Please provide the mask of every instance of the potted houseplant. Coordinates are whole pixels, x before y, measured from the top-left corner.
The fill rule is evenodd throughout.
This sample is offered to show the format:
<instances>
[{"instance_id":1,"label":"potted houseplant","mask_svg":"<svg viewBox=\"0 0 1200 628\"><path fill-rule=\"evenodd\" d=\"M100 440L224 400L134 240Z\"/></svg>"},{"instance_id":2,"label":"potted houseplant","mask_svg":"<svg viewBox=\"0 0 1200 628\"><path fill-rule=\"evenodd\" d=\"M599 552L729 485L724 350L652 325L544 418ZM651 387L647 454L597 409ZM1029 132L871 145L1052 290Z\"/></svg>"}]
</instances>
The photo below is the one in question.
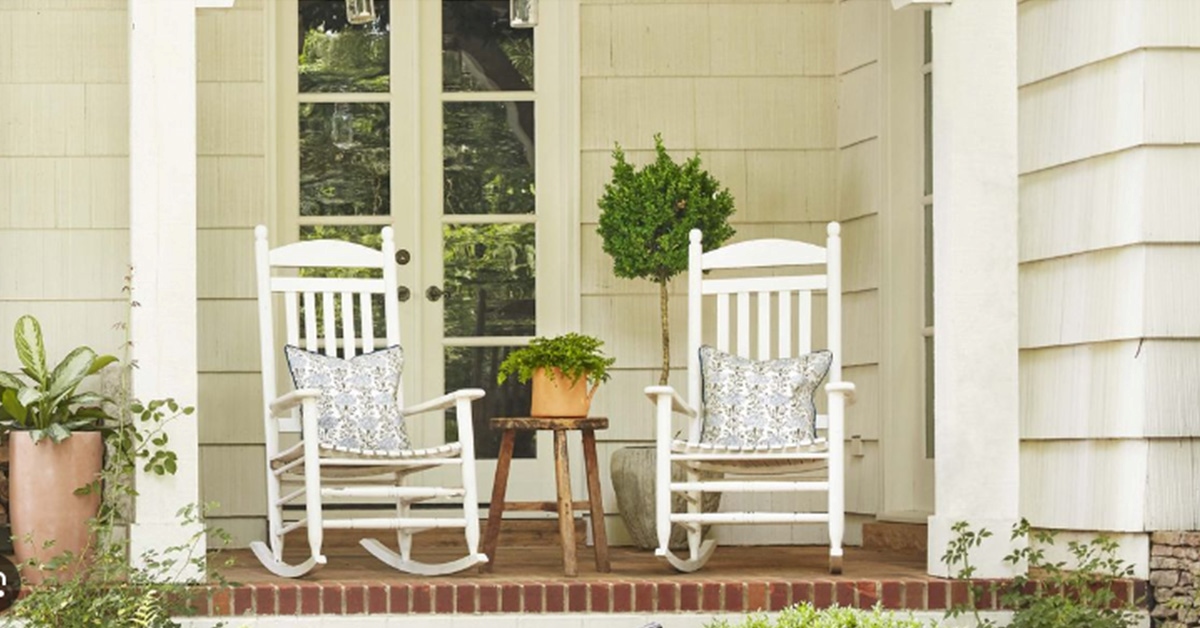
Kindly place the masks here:
<instances>
[{"instance_id":1,"label":"potted houseplant","mask_svg":"<svg viewBox=\"0 0 1200 628\"><path fill-rule=\"evenodd\" d=\"M662 360L659 385L667 385L670 366L670 351L668 282L688 267L689 232L693 229L702 230L704 251L719 247L736 233L728 221L734 210L734 201L729 191L704 170L698 154L681 164L674 161L666 151L660 134L655 134L656 159L639 170L629 163L619 145L614 149L613 175L598 203L600 210L598 232L603 240L603 250L613 258L615 274L620 277L649 279L659 285Z\"/></svg>"},{"instance_id":2,"label":"potted houseplant","mask_svg":"<svg viewBox=\"0 0 1200 628\"><path fill-rule=\"evenodd\" d=\"M102 467L104 448L101 430L116 420L107 410L112 401L95 391L79 391L80 386L106 366L116 361L115 356L99 355L88 347L76 347L51 370L47 362L41 328L35 317L24 315L15 323L14 339L22 373L0 372L0 428L8 433L10 468L10 512L17 563L42 566L58 555L83 556L91 541L87 522L96 515L100 502L99 491L85 489L96 482ZM42 579L40 570L26 569L25 582L37 583Z\"/></svg>"},{"instance_id":3,"label":"potted houseplant","mask_svg":"<svg viewBox=\"0 0 1200 628\"><path fill-rule=\"evenodd\" d=\"M655 161L639 169L629 163L619 145L614 149L611 181L598 201L600 212L598 231L603 240L603 250L613 258L615 274L620 277L649 279L659 285L662 356L659 385L667 385L670 370L669 281L688 268L689 232L699 228L703 235L702 246L706 251L720 246L736 233L728 221L734 210L734 200L728 190L702 168L700 157L695 155L681 164L674 161L666 151L660 134L655 134ZM610 471L622 518L635 546L644 549L658 547L655 532L655 451L653 446L630 446L613 451ZM708 493L702 500L702 512L715 512L719 506L720 493ZM684 530L675 528L670 547L680 547L684 542ZM675 479L682 480L682 469L674 468ZM675 503L674 509L682 510L682 503Z\"/></svg>"},{"instance_id":4,"label":"potted houseplant","mask_svg":"<svg viewBox=\"0 0 1200 628\"><path fill-rule=\"evenodd\" d=\"M501 384L515 374L521 383L533 382L532 390L531 417L587 417L592 397L600 383L609 379L608 369L616 358L606 357L600 349L604 343L593 337L575 333L568 334L551 338L536 338L527 346L510 353L501 364L498 370L497 380Z\"/></svg>"}]
</instances>

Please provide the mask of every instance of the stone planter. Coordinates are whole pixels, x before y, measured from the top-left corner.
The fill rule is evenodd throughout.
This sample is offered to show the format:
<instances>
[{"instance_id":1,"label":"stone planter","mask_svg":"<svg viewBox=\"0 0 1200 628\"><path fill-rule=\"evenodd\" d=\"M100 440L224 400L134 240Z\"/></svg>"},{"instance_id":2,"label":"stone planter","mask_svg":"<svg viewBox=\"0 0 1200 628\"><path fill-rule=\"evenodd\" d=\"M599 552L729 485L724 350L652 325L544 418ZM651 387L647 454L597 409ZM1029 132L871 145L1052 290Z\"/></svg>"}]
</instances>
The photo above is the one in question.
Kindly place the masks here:
<instances>
[{"instance_id":1,"label":"stone planter","mask_svg":"<svg viewBox=\"0 0 1200 628\"><path fill-rule=\"evenodd\" d=\"M76 559L70 568L65 567L54 574L60 578L69 577L81 564L91 545L92 536L87 521L97 514L100 498L99 490L87 495L76 495L75 490L95 481L101 470L103 455L102 435L98 432L76 432L59 444L47 438L35 444L27 432L16 431L10 434L9 443L11 474L9 486L13 543L18 565L32 559L42 565L68 550ZM41 570L22 568L22 580L30 585L40 583L44 576ZM53 546L45 546L53 539Z\"/></svg>"},{"instance_id":2,"label":"stone planter","mask_svg":"<svg viewBox=\"0 0 1200 628\"><path fill-rule=\"evenodd\" d=\"M624 447L613 452L610 463L610 474L620 513L633 542L640 549L656 549L657 543L655 508L655 484L656 452L653 445ZM674 550L687 549L686 532L681 526L674 526L669 547ZM705 493L702 503L702 511L708 513L717 512L720 501L721 493ZM687 509L682 495L674 495L672 512L682 512ZM673 480L684 481L686 472L677 465L672 470ZM716 479L720 474L702 474L703 479Z\"/></svg>"}]
</instances>

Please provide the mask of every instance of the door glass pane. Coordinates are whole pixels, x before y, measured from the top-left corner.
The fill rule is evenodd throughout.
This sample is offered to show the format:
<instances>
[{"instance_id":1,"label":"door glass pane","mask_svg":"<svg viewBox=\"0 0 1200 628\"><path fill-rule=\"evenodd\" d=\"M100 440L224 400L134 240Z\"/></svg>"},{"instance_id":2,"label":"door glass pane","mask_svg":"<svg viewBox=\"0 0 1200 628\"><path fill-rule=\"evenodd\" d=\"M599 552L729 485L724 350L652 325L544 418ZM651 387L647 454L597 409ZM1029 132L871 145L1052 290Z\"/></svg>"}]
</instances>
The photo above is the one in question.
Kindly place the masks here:
<instances>
[{"instance_id":1,"label":"door glass pane","mask_svg":"<svg viewBox=\"0 0 1200 628\"><path fill-rule=\"evenodd\" d=\"M384 104L304 103L299 105L300 139L300 216L326 215L388 215L390 199L389 128L388 106Z\"/></svg>"},{"instance_id":2,"label":"door glass pane","mask_svg":"<svg viewBox=\"0 0 1200 628\"><path fill-rule=\"evenodd\" d=\"M529 336L535 334L535 227L531 224L483 224L479 225L448 225L443 228L444 284L444 332L447 337L482 336Z\"/></svg>"},{"instance_id":3,"label":"door glass pane","mask_svg":"<svg viewBox=\"0 0 1200 628\"><path fill-rule=\"evenodd\" d=\"M484 397L473 404L472 413L477 459L496 459L498 455L502 432L490 428L490 419L494 417L519 417L528 415L531 401L531 388L529 384L521 384L515 378L498 385L495 377L499 366L506 356L517 347L447 347L445 351L445 383L448 391L464 388L482 388L487 392ZM535 432L520 431L515 435L514 458L536 458ZM447 442L458 441L458 432L453 409L447 412L445 432Z\"/></svg>"},{"instance_id":4,"label":"door glass pane","mask_svg":"<svg viewBox=\"0 0 1200 628\"><path fill-rule=\"evenodd\" d=\"M389 88L389 0L375 0L377 17L373 23L352 26L347 21L345 0L299 0L299 45L298 56L299 88L301 93L338 92L386 92Z\"/></svg>"},{"instance_id":5,"label":"door glass pane","mask_svg":"<svg viewBox=\"0 0 1200 628\"><path fill-rule=\"evenodd\" d=\"M444 104L444 213L449 214L528 214L535 212L534 102L456 102Z\"/></svg>"},{"instance_id":6,"label":"door glass pane","mask_svg":"<svg viewBox=\"0 0 1200 628\"><path fill-rule=\"evenodd\" d=\"M533 29L511 29L509 14L509 0L443 0L443 89L448 92L463 91L527 91L533 89Z\"/></svg>"}]
</instances>

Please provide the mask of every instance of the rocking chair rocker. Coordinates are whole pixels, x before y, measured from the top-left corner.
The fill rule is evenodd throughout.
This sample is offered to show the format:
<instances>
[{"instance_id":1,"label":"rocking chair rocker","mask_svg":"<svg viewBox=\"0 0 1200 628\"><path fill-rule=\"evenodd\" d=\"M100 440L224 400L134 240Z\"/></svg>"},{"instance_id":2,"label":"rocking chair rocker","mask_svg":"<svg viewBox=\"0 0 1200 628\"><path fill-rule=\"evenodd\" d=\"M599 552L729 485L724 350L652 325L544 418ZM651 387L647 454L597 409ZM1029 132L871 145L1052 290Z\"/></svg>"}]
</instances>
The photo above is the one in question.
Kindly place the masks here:
<instances>
[{"instance_id":1,"label":"rocking chair rocker","mask_svg":"<svg viewBox=\"0 0 1200 628\"><path fill-rule=\"evenodd\" d=\"M703 253L701 231L690 233L688 284L688 400L683 399L671 386L650 386L644 391L656 406L656 530L660 547L655 551L679 571L692 572L702 567L715 552L716 538L702 539L703 526L714 524L770 524L827 523L830 541L830 572L842 573L844 514L844 406L855 385L841 380L841 343L840 225L830 222L826 249L803 242L775 239L746 241ZM703 492L825 492L828 498L826 512L700 512ZM824 341L828 350L813 352L812 299L814 291L825 290L828 312ZM703 298L715 295L716 347L701 347ZM668 547L671 529L674 524L685 526L688 542L688 557L675 556ZM817 417L812 399L827 371L827 417ZM680 413L689 418L686 440L675 440L671 414ZM683 493L688 512L672 513L672 493ZM680 463L687 471L686 481L672 481L671 465ZM702 480L708 470L745 479ZM798 267L824 266L824 274L799 274ZM731 329L736 335L736 352L729 354ZM814 477L809 471L827 469L827 477ZM731 318L730 295L735 295L736 309ZM824 437L817 436L819 428L828 428ZM751 316L752 294L756 312Z\"/></svg>"},{"instance_id":2,"label":"rocking chair rocker","mask_svg":"<svg viewBox=\"0 0 1200 628\"><path fill-rule=\"evenodd\" d=\"M250 549L268 570L281 577L298 578L326 564L322 549L323 529L388 529L397 531L398 553L374 538L359 541L376 558L398 570L425 576L458 572L488 559L478 548L480 538L471 403L485 394L481 389L463 389L405 409L400 378L404 358L401 353L396 270L390 251L395 249L391 227L382 228L382 251L340 240L304 241L269 250L265 226L255 229L265 431L269 542L253 542ZM468 555L455 561L432 564L414 560L410 554L414 534L433 528L463 528ZM433 413L433 420L441 421L444 409L455 407L459 441L428 448L413 448L407 436L404 420L417 414ZM393 516L370 518L330 518L322 503L325 498L385 499L396 505ZM276 362L278 355L274 306L277 294L282 296L287 359L297 388L281 396L276 395ZM408 486L407 481L416 473L447 464L461 468L461 487ZM462 517L414 517L412 503L437 498L462 499ZM296 564L284 562L284 535L306 527L310 556ZM304 514L298 521L284 522L284 506L299 499L304 502ZM358 278L342 272L317 274L332 269L369 269L376 278ZM299 431L302 440L281 450L280 434ZM375 339L377 319L384 323L384 343ZM315 269L319 272L274 273L276 269ZM284 494L284 483L302 485Z\"/></svg>"}]
</instances>

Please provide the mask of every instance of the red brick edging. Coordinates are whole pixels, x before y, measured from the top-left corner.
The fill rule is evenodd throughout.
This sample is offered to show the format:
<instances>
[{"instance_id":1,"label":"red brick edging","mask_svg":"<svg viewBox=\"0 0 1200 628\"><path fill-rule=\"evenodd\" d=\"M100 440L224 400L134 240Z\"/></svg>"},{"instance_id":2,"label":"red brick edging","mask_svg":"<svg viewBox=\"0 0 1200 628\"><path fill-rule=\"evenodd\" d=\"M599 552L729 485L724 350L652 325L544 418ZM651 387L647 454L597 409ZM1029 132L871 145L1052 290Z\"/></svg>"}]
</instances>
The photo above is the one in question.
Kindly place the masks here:
<instances>
[{"instance_id":1,"label":"red brick edging","mask_svg":"<svg viewBox=\"0 0 1200 628\"><path fill-rule=\"evenodd\" d=\"M260 583L238 586L197 588L192 608L201 616L257 615L436 614L589 612L594 613L707 611L714 612L776 611L797 603L809 602L820 608L834 605L870 608L879 603L886 609L940 611L968 599L968 584L962 581L898 579L850 581L805 580L745 580L611 581L566 582L556 581L412 583L378 582L334 583ZM1146 582L1139 580L1121 580L1112 585L1117 599L1145 606ZM976 603L981 610L999 609L1000 603L987 592ZM993 581L974 581L986 591Z\"/></svg>"}]
</instances>

